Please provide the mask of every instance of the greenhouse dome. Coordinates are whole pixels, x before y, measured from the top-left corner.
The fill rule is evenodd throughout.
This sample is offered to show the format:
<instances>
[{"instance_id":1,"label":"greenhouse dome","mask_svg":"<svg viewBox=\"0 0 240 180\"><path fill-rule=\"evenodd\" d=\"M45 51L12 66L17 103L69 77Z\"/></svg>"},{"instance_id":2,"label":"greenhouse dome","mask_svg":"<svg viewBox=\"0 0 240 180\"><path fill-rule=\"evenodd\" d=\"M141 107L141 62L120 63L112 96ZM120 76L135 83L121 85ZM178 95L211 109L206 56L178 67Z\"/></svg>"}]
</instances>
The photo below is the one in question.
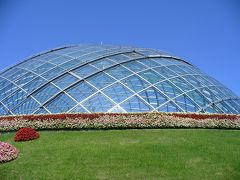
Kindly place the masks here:
<instances>
[{"instance_id":1,"label":"greenhouse dome","mask_svg":"<svg viewBox=\"0 0 240 180\"><path fill-rule=\"evenodd\" d=\"M4 70L0 74L0 115L37 114L80 112L88 113L95 112L150 112L154 111L167 112L191 112L240 114L240 98L216 80L202 72L196 67L190 63L184 60L161 51L151 49L123 46L101 45L74 45L54 49L31 57L13 66Z\"/></svg>"}]
</instances>

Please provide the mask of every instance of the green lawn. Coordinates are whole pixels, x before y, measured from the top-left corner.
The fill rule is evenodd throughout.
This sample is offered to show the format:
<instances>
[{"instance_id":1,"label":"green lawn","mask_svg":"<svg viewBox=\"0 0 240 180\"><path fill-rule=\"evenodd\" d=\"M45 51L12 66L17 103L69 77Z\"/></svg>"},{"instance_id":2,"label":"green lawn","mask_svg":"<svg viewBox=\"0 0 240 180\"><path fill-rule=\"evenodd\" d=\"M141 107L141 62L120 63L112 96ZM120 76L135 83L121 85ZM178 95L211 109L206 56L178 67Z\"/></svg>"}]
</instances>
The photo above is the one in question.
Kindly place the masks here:
<instances>
[{"instance_id":1,"label":"green lawn","mask_svg":"<svg viewBox=\"0 0 240 180\"><path fill-rule=\"evenodd\" d=\"M20 151L20 155L16 160L0 165L0 179L81 179L182 179L240 179L240 130L215 130L193 129L157 129L155 130L119 130L97 131L40 131L40 138L34 141L17 143L13 142L14 133L0 135L0 141L6 141L11 143L17 147Z\"/></svg>"}]
</instances>

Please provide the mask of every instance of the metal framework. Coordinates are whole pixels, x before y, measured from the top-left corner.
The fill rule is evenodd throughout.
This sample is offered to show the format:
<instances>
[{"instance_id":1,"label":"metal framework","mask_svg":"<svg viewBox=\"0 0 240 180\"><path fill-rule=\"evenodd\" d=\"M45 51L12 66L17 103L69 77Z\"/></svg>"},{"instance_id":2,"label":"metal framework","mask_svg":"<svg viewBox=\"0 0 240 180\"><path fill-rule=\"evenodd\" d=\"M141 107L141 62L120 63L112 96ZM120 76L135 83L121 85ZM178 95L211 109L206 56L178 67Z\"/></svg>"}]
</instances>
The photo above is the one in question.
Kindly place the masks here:
<instances>
[{"instance_id":1,"label":"metal framework","mask_svg":"<svg viewBox=\"0 0 240 180\"><path fill-rule=\"evenodd\" d=\"M27 59L11 67L6 69L0 73L0 115L61 113L66 112L133 112L156 111L185 112L202 112L219 113L240 114L240 99L230 90L214 79L201 72L200 70L188 62L163 52L150 49L121 46L99 45L75 45L50 50Z\"/></svg>"}]
</instances>

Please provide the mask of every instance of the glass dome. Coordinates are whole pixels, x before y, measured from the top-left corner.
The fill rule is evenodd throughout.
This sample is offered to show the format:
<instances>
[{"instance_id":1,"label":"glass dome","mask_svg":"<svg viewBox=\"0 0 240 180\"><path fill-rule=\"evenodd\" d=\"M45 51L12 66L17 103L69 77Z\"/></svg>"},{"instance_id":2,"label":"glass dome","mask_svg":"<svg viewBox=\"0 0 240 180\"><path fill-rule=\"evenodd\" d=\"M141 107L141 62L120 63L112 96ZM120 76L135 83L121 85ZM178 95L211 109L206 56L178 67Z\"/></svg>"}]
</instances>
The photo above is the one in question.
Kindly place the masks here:
<instances>
[{"instance_id":1,"label":"glass dome","mask_svg":"<svg viewBox=\"0 0 240 180\"><path fill-rule=\"evenodd\" d=\"M34 56L11 67L4 70L0 74L0 115L35 114L44 114L74 112L146 112L153 111L176 112L198 112L240 114L240 99L230 90L216 80L200 71L199 69L188 62L163 52L151 49L122 46L94 45L78 45L74 46L68 46L51 50Z\"/></svg>"}]
</instances>

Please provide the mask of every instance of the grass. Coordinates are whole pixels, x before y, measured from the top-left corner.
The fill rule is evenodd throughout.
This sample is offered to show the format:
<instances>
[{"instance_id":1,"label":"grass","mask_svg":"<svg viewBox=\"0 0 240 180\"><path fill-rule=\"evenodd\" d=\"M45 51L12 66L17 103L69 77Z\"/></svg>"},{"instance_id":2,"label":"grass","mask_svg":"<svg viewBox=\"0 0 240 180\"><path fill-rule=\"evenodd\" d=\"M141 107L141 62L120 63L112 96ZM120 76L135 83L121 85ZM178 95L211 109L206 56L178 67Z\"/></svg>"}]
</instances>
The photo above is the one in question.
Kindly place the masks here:
<instances>
[{"instance_id":1,"label":"grass","mask_svg":"<svg viewBox=\"0 0 240 180\"><path fill-rule=\"evenodd\" d=\"M13 142L14 133L8 133L0 136L0 141L9 142L20 150L20 155L16 160L6 163L0 165L0 180L11 179L162 179L240 179L240 131L234 130L218 130L196 129L160 129L152 130L148 130L120 130L98 131L41 131L39 139L33 141L17 143Z\"/></svg>"}]
</instances>

